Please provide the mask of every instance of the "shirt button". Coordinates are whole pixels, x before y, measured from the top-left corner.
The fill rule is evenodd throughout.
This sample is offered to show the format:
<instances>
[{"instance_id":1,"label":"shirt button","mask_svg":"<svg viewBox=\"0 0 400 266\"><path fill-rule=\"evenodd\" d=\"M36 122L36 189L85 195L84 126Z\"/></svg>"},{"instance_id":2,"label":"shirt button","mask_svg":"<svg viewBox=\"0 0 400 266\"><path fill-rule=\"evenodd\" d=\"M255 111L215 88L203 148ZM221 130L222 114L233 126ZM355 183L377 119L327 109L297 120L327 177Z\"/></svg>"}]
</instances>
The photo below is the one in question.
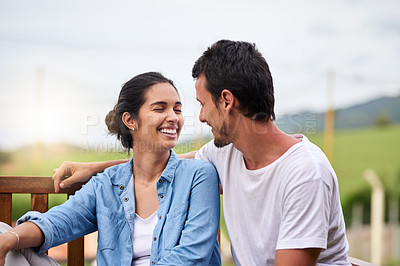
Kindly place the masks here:
<instances>
[{"instance_id":1,"label":"shirt button","mask_svg":"<svg viewBox=\"0 0 400 266\"><path fill-rule=\"evenodd\" d=\"M161 195L160 194L160 198L163 198L165 196Z\"/></svg>"},{"instance_id":2,"label":"shirt button","mask_svg":"<svg viewBox=\"0 0 400 266\"><path fill-rule=\"evenodd\" d=\"M130 199L126 197L127 198L124 198L125 203L126 202Z\"/></svg>"},{"instance_id":3,"label":"shirt button","mask_svg":"<svg viewBox=\"0 0 400 266\"><path fill-rule=\"evenodd\" d=\"M162 218L162 216L159 216L160 221Z\"/></svg>"},{"instance_id":4,"label":"shirt button","mask_svg":"<svg viewBox=\"0 0 400 266\"><path fill-rule=\"evenodd\" d=\"M150 261L152 262L150 263L154 265L156 263L154 261Z\"/></svg>"},{"instance_id":5,"label":"shirt button","mask_svg":"<svg viewBox=\"0 0 400 266\"><path fill-rule=\"evenodd\" d=\"M154 241L158 240L157 239L157 237L154 237Z\"/></svg>"},{"instance_id":6,"label":"shirt button","mask_svg":"<svg viewBox=\"0 0 400 266\"><path fill-rule=\"evenodd\" d=\"M162 183L162 180L161 179L157 182Z\"/></svg>"},{"instance_id":7,"label":"shirt button","mask_svg":"<svg viewBox=\"0 0 400 266\"><path fill-rule=\"evenodd\" d=\"M120 189L123 190L124 188L124 186L122 185L120 185Z\"/></svg>"}]
</instances>

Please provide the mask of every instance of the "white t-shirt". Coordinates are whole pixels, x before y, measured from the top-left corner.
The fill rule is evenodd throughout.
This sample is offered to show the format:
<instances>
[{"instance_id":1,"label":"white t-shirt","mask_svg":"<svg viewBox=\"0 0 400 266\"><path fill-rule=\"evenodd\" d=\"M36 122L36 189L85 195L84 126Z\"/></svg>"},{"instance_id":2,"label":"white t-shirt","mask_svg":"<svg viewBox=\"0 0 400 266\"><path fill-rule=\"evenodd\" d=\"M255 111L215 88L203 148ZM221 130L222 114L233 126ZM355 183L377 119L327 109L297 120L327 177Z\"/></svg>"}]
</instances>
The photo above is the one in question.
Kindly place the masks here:
<instances>
[{"instance_id":1,"label":"white t-shirt","mask_svg":"<svg viewBox=\"0 0 400 266\"><path fill-rule=\"evenodd\" d=\"M274 265L275 251L281 249L322 248L318 261L318 265L351 265L347 262L348 244L345 233L345 226L340 202L337 179L333 169L326 157L320 149L303 136L302 141L293 146L279 158L268 166L255 170L248 170L245 165L243 154L231 144L221 148L216 148L212 140L197 152L196 158L212 162L218 171L221 184L223 188L223 204L225 221L231 242L232 255L236 265Z\"/></svg>"},{"instance_id":2,"label":"white t-shirt","mask_svg":"<svg viewBox=\"0 0 400 266\"><path fill-rule=\"evenodd\" d=\"M137 266L146 266L150 265L150 259L153 234L154 229L157 224L158 220L157 211L150 216L143 220L139 215L135 214L135 218L134 225L135 223L134 231L132 234L132 240L133 258L132 265Z\"/></svg>"}]
</instances>

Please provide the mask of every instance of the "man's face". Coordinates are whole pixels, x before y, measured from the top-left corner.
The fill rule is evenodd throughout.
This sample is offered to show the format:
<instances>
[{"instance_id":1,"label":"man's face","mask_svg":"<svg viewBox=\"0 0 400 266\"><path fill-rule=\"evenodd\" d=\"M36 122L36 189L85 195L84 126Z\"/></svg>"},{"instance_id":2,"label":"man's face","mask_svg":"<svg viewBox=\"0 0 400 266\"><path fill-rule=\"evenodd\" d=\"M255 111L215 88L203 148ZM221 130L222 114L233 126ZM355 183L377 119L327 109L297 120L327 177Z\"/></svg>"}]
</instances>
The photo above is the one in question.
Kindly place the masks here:
<instances>
[{"instance_id":1,"label":"man's face","mask_svg":"<svg viewBox=\"0 0 400 266\"><path fill-rule=\"evenodd\" d=\"M231 143L229 139L229 129L227 121L225 120L221 110L214 102L211 94L206 88L206 78L202 73L197 79L195 84L196 92L196 97L201 105L201 109L199 119L201 122L206 123L212 128L212 132L214 136L214 144L218 147L222 147L227 145Z\"/></svg>"}]
</instances>

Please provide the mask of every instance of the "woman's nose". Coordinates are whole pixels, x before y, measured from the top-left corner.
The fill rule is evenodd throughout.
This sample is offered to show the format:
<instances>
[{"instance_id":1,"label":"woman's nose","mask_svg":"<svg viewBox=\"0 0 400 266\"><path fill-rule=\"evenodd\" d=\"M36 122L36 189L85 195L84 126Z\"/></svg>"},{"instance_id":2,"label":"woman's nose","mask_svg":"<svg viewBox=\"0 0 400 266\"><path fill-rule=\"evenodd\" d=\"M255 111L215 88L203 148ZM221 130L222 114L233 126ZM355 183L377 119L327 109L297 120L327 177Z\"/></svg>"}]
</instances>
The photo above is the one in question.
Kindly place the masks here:
<instances>
[{"instance_id":1,"label":"woman's nose","mask_svg":"<svg viewBox=\"0 0 400 266\"><path fill-rule=\"evenodd\" d=\"M168 112L167 121L172 122L178 122L179 120L179 118L174 110L172 110Z\"/></svg>"}]
</instances>

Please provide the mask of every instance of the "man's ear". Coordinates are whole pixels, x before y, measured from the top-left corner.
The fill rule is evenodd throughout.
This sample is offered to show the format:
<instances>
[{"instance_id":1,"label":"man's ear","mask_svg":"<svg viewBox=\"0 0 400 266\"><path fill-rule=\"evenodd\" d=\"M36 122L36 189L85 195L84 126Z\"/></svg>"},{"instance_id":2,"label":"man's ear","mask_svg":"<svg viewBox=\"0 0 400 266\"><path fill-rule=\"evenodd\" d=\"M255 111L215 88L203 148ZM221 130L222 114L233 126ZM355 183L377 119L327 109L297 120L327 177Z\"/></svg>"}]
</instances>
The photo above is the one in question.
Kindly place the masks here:
<instances>
[{"instance_id":1,"label":"man's ear","mask_svg":"<svg viewBox=\"0 0 400 266\"><path fill-rule=\"evenodd\" d=\"M131 130L135 130L137 128L137 124L132 117L128 112L124 112L122 116L122 122Z\"/></svg>"},{"instance_id":2,"label":"man's ear","mask_svg":"<svg viewBox=\"0 0 400 266\"><path fill-rule=\"evenodd\" d=\"M223 105L223 108L228 111L230 111L235 105L235 98L231 91L224 89L221 93L221 97Z\"/></svg>"}]
</instances>

